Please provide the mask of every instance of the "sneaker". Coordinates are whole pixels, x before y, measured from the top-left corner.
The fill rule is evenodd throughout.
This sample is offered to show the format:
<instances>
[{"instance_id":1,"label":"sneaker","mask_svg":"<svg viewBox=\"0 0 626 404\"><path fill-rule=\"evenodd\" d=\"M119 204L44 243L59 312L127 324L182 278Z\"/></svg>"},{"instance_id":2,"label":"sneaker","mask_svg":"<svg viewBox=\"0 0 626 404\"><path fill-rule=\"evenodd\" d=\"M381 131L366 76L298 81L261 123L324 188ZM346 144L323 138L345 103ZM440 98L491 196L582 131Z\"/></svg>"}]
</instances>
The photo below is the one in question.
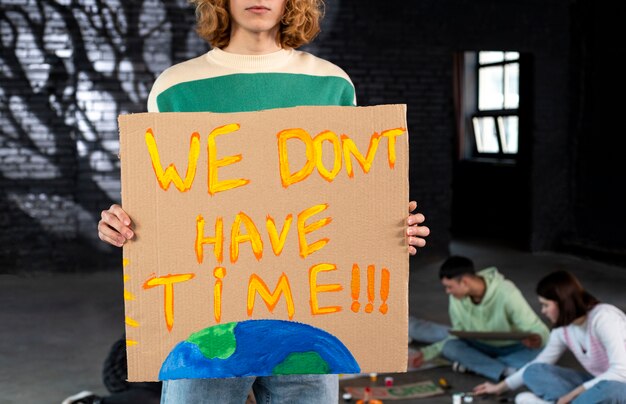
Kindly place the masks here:
<instances>
[{"instance_id":1,"label":"sneaker","mask_svg":"<svg viewBox=\"0 0 626 404\"><path fill-rule=\"evenodd\" d=\"M468 369L458 361L456 361L452 363L452 371L456 373L468 373Z\"/></svg>"},{"instance_id":2,"label":"sneaker","mask_svg":"<svg viewBox=\"0 0 626 404\"><path fill-rule=\"evenodd\" d=\"M544 400L534 394L535 393L529 392L523 392L518 394L517 394L515 398L515 403L518 404L551 404L554 402Z\"/></svg>"},{"instance_id":3,"label":"sneaker","mask_svg":"<svg viewBox=\"0 0 626 404\"><path fill-rule=\"evenodd\" d=\"M63 400L62 404L99 404L101 401L101 397L96 395L90 391L83 391L78 393Z\"/></svg>"}]
</instances>

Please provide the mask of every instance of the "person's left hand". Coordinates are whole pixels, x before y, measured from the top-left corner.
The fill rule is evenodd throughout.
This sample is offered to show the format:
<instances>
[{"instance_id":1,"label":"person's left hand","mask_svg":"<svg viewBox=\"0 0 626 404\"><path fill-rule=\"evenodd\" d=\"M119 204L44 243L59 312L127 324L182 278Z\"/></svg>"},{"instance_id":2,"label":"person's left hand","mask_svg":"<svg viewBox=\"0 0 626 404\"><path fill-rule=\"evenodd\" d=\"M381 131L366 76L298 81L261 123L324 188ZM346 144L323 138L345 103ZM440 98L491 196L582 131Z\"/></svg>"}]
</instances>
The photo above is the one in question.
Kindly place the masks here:
<instances>
[{"instance_id":1,"label":"person's left hand","mask_svg":"<svg viewBox=\"0 0 626 404\"><path fill-rule=\"evenodd\" d=\"M485 382L473 388L473 393L478 395L491 394L501 394L509 389L504 381L497 384Z\"/></svg>"},{"instance_id":2,"label":"person's left hand","mask_svg":"<svg viewBox=\"0 0 626 404\"><path fill-rule=\"evenodd\" d=\"M426 243L425 237L429 235L430 231L427 226L421 225L425 220L424 214L419 213L415 214L411 214L417 207L417 201L410 201L409 206L409 215L407 221L407 232L409 247L409 251L410 255L414 255L418 252L416 247L424 247Z\"/></svg>"}]
</instances>

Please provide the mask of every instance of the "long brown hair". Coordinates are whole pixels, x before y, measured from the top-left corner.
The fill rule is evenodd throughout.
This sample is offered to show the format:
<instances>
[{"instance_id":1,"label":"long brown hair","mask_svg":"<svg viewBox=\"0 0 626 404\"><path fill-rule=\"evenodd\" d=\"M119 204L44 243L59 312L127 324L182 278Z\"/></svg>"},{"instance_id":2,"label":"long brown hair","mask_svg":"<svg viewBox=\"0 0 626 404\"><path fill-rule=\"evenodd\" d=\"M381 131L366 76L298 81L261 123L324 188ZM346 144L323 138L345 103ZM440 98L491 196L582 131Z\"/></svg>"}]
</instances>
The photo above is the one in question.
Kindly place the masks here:
<instances>
[{"instance_id":1,"label":"long brown hair","mask_svg":"<svg viewBox=\"0 0 626 404\"><path fill-rule=\"evenodd\" d=\"M574 275L567 271L560 270L551 273L540 280L536 289L536 293L542 298L556 302L558 306L559 312L558 318L554 326L559 327L569 325L576 319L588 313L599 301L584 289L579 281Z\"/></svg>"},{"instance_id":2,"label":"long brown hair","mask_svg":"<svg viewBox=\"0 0 626 404\"><path fill-rule=\"evenodd\" d=\"M279 40L283 48L297 48L308 43L314 39L320 31L320 21L324 13L324 5L323 0L287 0L284 14L281 18L279 32ZM189 0L196 6L197 34L210 43L212 47L223 48L229 45L231 25L229 7L229 0Z\"/></svg>"}]
</instances>

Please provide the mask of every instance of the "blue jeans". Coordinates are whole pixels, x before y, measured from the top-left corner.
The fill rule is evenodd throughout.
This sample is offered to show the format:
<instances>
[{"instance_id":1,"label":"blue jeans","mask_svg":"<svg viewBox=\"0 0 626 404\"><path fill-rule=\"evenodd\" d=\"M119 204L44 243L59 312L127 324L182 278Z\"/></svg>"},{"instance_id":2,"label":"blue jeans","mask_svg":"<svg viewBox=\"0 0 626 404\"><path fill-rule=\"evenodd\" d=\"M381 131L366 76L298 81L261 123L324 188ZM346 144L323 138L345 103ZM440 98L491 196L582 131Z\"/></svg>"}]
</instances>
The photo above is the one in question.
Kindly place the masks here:
<instances>
[{"instance_id":1,"label":"blue jeans","mask_svg":"<svg viewBox=\"0 0 626 404\"><path fill-rule=\"evenodd\" d=\"M585 382L594 378L589 373L542 363L531 364L524 372L523 378L526 385L533 393L549 401L554 401L571 391ZM620 403L626 403L626 383L614 381L600 381L590 389L585 391L572 402L573 404Z\"/></svg>"},{"instance_id":2,"label":"blue jeans","mask_svg":"<svg viewBox=\"0 0 626 404\"><path fill-rule=\"evenodd\" d=\"M535 358L541 350L528 348L520 343L499 347L490 345L472 340L464 339L451 339L445 343L442 352L443 356L449 360L454 362L458 362L470 370L494 381L498 381L502 378L507 367L517 370Z\"/></svg>"},{"instance_id":3,"label":"blue jeans","mask_svg":"<svg viewBox=\"0 0 626 404\"><path fill-rule=\"evenodd\" d=\"M450 327L445 325L413 317L409 317L409 337L414 340L422 343L431 344L442 340L448 337Z\"/></svg>"},{"instance_id":4,"label":"blue jeans","mask_svg":"<svg viewBox=\"0 0 626 404\"><path fill-rule=\"evenodd\" d=\"M163 382L161 404L244 404L251 388L258 404L297 403L314 403L325 404L338 402L338 375L331 374L329 375L289 375L254 377L244 377L217 379L189 379L169 380Z\"/></svg>"}]
</instances>

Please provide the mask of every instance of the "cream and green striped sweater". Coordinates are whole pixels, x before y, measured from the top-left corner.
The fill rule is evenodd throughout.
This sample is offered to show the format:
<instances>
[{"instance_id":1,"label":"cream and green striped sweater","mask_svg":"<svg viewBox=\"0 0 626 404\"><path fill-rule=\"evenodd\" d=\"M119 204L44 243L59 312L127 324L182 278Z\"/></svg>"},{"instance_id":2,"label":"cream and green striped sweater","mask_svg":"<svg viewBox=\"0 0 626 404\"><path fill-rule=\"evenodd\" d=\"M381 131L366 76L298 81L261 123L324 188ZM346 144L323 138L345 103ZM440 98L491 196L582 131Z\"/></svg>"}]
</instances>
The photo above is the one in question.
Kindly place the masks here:
<instances>
[{"instance_id":1,"label":"cream and green striped sweater","mask_svg":"<svg viewBox=\"0 0 626 404\"><path fill-rule=\"evenodd\" d=\"M345 72L336 65L305 52L293 50L281 50L267 55L243 55L228 53L216 48L201 56L178 64L165 70L155 82L149 96L148 105L148 112L239 112L308 105L329 105L350 106L356 104L353 84Z\"/></svg>"}]
</instances>

